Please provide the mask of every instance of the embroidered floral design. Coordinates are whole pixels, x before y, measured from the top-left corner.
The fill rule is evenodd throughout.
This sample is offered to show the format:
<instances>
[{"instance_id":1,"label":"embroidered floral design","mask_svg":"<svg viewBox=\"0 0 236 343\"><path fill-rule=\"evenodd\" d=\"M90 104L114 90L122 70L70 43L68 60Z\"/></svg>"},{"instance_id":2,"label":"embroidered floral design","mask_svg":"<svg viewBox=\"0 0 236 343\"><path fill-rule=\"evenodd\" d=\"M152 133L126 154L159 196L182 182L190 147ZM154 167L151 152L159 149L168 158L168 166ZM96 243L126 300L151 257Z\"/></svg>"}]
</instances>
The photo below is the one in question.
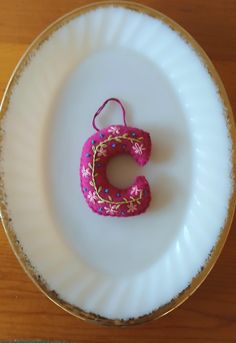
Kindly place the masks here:
<instances>
[{"instance_id":1,"label":"embroidered floral design","mask_svg":"<svg viewBox=\"0 0 236 343\"><path fill-rule=\"evenodd\" d=\"M117 206L115 205L109 204L109 206L107 207L105 206L104 208L106 212L106 214L108 214L113 215L117 213L117 209L116 211Z\"/></svg>"},{"instance_id":2,"label":"embroidered floral design","mask_svg":"<svg viewBox=\"0 0 236 343\"><path fill-rule=\"evenodd\" d=\"M90 191L89 192L87 197L89 200L89 201L93 203L94 204L95 204L95 200L99 199L98 198L95 191L94 192Z\"/></svg>"},{"instance_id":3,"label":"embroidered floral design","mask_svg":"<svg viewBox=\"0 0 236 343\"><path fill-rule=\"evenodd\" d=\"M141 190L139 189L137 185L136 185L134 186L133 186L130 192L131 195L133 195L137 196Z\"/></svg>"},{"instance_id":4,"label":"embroidered floral design","mask_svg":"<svg viewBox=\"0 0 236 343\"><path fill-rule=\"evenodd\" d=\"M87 177L87 176L91 175L89 168L85 168L85 166L83 166L82 169L82 175L83 177Z\"/></svg>"},{"instance_id":5,"label":"embroidered floral design","mask_svg":"<svg viewBox=\"0 0 236 343\"><path fill-rule=\"evenodd\" d=\"M137 205L132 202L130 202L127 206L128 210L127 211L128 213L132 213L136 211L137 209Z\"/></svg>"},{"instance_id":6,"label":"embroidered floral design","mask_svg":"<svg viewBox=\"0 0 236 343\"><path fill-rule=\"evenodd\" d=\"M116 136L115 137L111 135L92 148L93 152L93 163L88 165L91 170L91 179L89 183L93 187L94 191L89 192L87 197L94 205L97 201L100 204L108 204L103 208L106 214L112 215L116 215L120 206L122 205L126 205L128 210L127 212L130 213L137 211L137 206L140 205L140 201L142 197L142 190L135 186L131 189L130 198L121 197L119 201L114 201L105 189L104 192L106 195L104 199L102 192L102 186L97 187L96 182L96 178L99 174L95 172L95 166L100 159L101 156L107 156L107 143L112 141L116 141L120 143L124 140L130 141L133 145L132 147L138 150L139 153L146 149L143 146L140 142L144 137L129 137L127 132L123 134L124 135ZM82 168L82 172L87 175L87 171L90 175L88 168ZM114 131L120 129L114 126L113 126L108 129Z\"/></svg>"},{"instance_id":7,"label":"embroidered floral design","mask_svg":"<svg viewBox=\"0 0 236 343\"><path fill-rule=\"evenodd\" d=\"M145 149L143 146L143 144L139 144L136 142L132 147L135 153L139 155L142 155L142 153Z\"/></svg>"},{"instance_id":8,"label":"embroidered floral design","mask_svg":"<svg viewBox=\"0 0 236 343\"><path fill-rule=\"evenodd\" d=\"M120 133L120 129L115 126L111 126L108 130L109 133L115 134L119 134Z\"/></svg>"},{"instance_id":9,"label":"embroidered floral design","mask_svg":"<svg viewBox=\"0 0 236 343\"><path fill-rule=\"evenodd\" d=\"M102 146L101 145L97 151L99 157L104 156L105 157L107 153L107 150Z\"/></svg>"}]
</instances>

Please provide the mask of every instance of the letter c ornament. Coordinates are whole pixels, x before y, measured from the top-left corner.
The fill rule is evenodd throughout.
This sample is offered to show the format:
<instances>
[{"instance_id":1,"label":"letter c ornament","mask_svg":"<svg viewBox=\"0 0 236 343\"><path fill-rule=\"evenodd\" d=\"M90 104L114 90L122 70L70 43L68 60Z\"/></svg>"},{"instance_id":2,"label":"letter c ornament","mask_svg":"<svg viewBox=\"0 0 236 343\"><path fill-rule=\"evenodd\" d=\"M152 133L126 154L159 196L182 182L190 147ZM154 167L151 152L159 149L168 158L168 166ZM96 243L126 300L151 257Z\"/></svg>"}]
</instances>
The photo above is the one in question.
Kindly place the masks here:
<instances>
[{"instance_id":1,"label":"letter c ornament","mask_svg":"<svg viewBox=\"0 0 236 343\"><path fill-rule=\"evenodd\" d=\"M149 184L144 176L137 176L133 184L125 189L120 189L110 184L106 172L108 161L115 155L124 153L131 155L140 166L144 166L149 161L151 150L151 141L149 133L137 128L128 127L126 123L126 113L123 104L117 98L108 98L102 105L95 114L93 120L93 127L97 132L90 137L85 143L83 147L80 163L80 174L81 188L85 199L89 207L96 213L103 216L126 217L138 215L145 212L150 203L151 195ZM95 123L96 118L109 101L115 101L120 105L123 115L124 125L112 125L104 129L99 130Z\"/></svg>"}]
</instances>

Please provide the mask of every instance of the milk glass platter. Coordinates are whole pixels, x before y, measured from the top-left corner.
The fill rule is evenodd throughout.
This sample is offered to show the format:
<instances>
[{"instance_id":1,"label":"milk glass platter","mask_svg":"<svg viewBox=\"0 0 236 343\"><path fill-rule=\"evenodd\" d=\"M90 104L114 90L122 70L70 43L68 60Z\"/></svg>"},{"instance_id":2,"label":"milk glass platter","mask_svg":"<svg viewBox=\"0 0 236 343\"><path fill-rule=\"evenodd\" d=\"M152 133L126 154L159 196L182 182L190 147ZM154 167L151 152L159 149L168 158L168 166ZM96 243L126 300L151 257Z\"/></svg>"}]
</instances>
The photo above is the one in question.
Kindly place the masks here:
<instances>
[{"instance_id":1,"label":"milk glass platter","mask_svg":"<svg viewBox=\"0 0 236 343\"><path fill-rule=\"evenodd\" d=\"M9 241L17 257L30 277L51 300L75 316L108 325L127 325L157 318L174 309L191 295L206 277L216 261L225 242L233 215L235 202L234 178L235 174L235 128L231 109L224 87L208 57L190 35L176 23L162 14L138 4L117 1L94 4L75 10L56 21L37 37L18 64L8 85L1 106L1 217ZM131 183L136 175L145 175L151 185L152 203L144 215L126 218L99 217L89 209L80 190L79 163L82 145L94 131L91 126L92 116L103 101L110 97L122 99L127 110L128 125L138 127L151 133L153 148L150 161L144 168L140 168L128 157L115 158L109 165L108 175L112 183L124 188ZM121 122L116 105L108 105L99 122L100 128Z\"/></svg>"}]
</instances>

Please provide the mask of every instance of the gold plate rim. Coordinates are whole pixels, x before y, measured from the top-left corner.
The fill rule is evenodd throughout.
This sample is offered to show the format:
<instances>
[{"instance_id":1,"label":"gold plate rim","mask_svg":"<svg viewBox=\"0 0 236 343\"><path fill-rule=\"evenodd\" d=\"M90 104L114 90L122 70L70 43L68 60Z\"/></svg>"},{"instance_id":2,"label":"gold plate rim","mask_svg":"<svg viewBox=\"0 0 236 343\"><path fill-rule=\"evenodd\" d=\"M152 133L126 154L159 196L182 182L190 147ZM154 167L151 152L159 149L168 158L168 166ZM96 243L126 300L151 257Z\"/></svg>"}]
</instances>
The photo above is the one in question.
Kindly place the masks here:
<instances>
[{"instance_id":1,"label":"gold plate rim","mask_svg":"<svg viewBox=\"0 0 236 343\"><path fill-rule=\"evenodd\" d=\"M28 48L18 63L11 76L3 96L0 108L0 120L2 121L7 111L12 91L21 74L29 62L33 52L37 50L50 35L64 25L73 19L85 13L100 7L106 7L110 6L117 7L122 7L146 14L156 19L162 20L166 24L172 29L180 34L183 39L191 45L202 61L218 89L220 96L225 108L225 116L232 144L232 171L233 189L230 200L227 218L216 243L200 271L192 280L190 285L186 288L175 298L168 303L149 314L136 318L132 318L128 320L110 319L91 313L85 311L66 302L54 291L49 289L45 281L41 279L25 254L15 234L7 209L6 196L4 190L4 184L2 174L0 181L0 194L1 200L0 211L1 221L5 232L12 249L24 270L37 287L52 301L61 308L73 315L83 320L108 326L125 326L143 323L162 317L179 306L193 294L205 279L215 264L222 250L227 238L233 218L235 209L236 197L235 177L236 173L236 154L235 150L236 144L236 138L235 123L231 106L224 86L216 70L208 56L191 35L177 23L165 15L158 11L144 5L135 2L119 1L101 1L77 8L56 20L37 36ZM3 135L2 128L1 127L0 142L2 145Z\"/></svg>"}]
</instances>

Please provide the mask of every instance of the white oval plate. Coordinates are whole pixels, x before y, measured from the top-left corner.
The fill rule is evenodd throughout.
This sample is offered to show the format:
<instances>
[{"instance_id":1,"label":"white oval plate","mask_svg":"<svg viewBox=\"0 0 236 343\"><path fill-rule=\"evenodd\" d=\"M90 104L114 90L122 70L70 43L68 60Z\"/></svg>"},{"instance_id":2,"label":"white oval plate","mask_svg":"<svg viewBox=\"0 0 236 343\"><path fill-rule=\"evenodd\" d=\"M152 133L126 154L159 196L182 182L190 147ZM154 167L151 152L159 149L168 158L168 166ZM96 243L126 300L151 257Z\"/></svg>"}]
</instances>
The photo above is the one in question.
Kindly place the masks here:
<instances>
[{"instance_id":1,"label":"white oval plate","mask_svg":"<svg viewBox=\"0 0 236 343\"><path fill-rule=\"evenodd\" d=\"M176 24L159 13L138 5L125 3L112 6L107 3L87 7L76 11L60 19L39 36L21 61L7 89L2 106L2 158L1 171L3 176L2 191L5 195L2 210L5 227L13 247L29 274L52 299L71 312L81 317L119 325L132 318L129 322L138 322L162 315L179 304L191 294L202 281L213 265L225 241L234 208L232 170L232 142L230 135L234 127L226 94L210 62L194 41ZM152 204L144 215L128 218L109 218L96 215L88 207L81 194L78 170L82 145L93 132L91 124L93 114L105 99L114 96L123 101L127 109L128 123L151 133L153 149L150 161L142 171L129 159L116 159L111 163L109 171L111 180L121 186L132 181L135 175L144 174L149 181L152 193ZM109 106L98 124L102 127L121 122L117 106ZM229 119L231 127L226 126Z\"/></svg>"}]
</instances>

